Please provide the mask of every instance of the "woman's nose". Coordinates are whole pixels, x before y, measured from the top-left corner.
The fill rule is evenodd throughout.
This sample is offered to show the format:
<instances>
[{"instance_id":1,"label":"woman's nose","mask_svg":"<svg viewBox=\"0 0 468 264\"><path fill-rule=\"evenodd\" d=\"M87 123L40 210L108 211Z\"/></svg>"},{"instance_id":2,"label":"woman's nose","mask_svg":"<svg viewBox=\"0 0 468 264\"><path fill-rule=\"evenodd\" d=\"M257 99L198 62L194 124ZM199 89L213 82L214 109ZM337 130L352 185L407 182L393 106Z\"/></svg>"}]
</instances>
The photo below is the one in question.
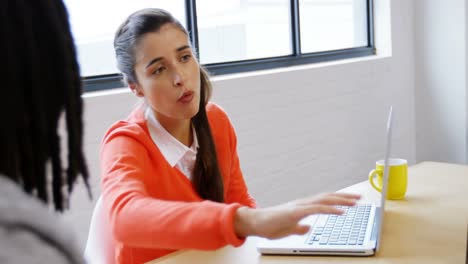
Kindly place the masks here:
<instances>
[{"instance_id":1,"label":"woman's nose","mask_svg":"<svg viewBox=\"0 0 468 264\"><path fill-rule=\"evenodd\" d=\"M174 86L182 86L184 82L184 78L182 72L179 70L174 70L173 77Z\"/></svg>"}]
</instances>

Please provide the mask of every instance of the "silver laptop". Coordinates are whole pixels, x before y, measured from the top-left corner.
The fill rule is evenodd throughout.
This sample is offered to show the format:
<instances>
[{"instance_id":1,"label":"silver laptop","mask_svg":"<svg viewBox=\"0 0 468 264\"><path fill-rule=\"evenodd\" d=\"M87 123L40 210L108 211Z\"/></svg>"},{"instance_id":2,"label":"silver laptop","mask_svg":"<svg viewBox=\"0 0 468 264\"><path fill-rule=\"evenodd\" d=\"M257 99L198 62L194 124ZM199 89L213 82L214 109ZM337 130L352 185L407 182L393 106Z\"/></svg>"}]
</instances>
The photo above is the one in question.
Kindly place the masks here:
<instances>
[{"instance_id":1,"label":"silver laptop","mask_svg":"<svg viewBox=\"0 0 468 264\"><path fill-rule=\"evenodd\" d=\"M266 239L261 239L257 245L258 251L263 254L296 255L330 255L353 256L368 256L373 255L378 251L383 222L385 201L387 191L388 169L391 148L392 134L392 107L390 107L387 123L386 134L386 140L384 162L384 177L381 196L379 204L366 204L362 203L352 207L341 207L346 213L340 216L322 214L309 216L301 221L302 224L307 224L311 226L310 231L304 235L294 235L279 239L272 240Z\"/></svg>"}]
</instances>

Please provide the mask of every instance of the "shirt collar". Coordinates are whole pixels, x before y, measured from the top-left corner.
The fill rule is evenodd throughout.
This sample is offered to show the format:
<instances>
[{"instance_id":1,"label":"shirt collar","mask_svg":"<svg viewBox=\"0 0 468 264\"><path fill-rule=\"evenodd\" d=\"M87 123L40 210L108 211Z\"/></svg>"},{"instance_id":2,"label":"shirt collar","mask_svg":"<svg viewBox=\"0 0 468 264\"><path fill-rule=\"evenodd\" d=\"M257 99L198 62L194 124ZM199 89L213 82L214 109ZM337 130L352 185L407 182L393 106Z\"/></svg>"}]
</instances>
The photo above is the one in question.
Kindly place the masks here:
<instances>
[{"instance_id":1,"label":"shirt collar","mask_svg":"<svg viewBox=\"0 0 468 264\"><path fill-rule=\"evenodd\" d=\"M187 152L191 152L196 155L198 147L199 147L196 133L194 128L192 126L193 142L190 148L186 146L179 141L170 134L159 122L149 107L145 110L145 117L147 121L148 128L152 139L159 149L169 164L173 167L180 161Z\"/></svg>"}]
</instances>

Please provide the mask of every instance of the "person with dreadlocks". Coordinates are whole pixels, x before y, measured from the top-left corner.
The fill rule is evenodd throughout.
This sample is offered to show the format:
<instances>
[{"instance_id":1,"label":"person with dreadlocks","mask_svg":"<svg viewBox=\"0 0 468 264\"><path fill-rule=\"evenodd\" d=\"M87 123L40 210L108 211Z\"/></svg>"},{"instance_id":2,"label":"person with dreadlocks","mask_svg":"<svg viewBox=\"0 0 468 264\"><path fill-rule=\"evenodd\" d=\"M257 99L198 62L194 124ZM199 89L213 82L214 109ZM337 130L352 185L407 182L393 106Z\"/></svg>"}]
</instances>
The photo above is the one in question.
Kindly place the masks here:
<instances>
[{"instance_id":1,"label":"person with dreadlocks","mask_svg":"<svg viewBox=\"0 0 468 264\"><path fill-rule=\"evenodd\" d=\"M0 59L6 66L0 73L3 87L1 96L0 113L3 124L0 134L0 263L83 263L82 253L77 250L74 238L69 228L65 227L49 209L48 205L54 206L55 210L61 212L68 208L68 197L78 176L81 175L90 195L87 167L83 156L82 145L82 106L80 74L69 24L68 15L62 0L3 0L0 4L0 34L3 38L0 42ZM61 156L61 138L58 133L59 121L62 117L62 112L66 121L67 133L67 166L65 170Z\"/></svg>"},{"instance_id":2,"label":"person with dreadlocks","mask_svg":"<svg viewBox=\"0 0 468 264\"><path fill-rule=\"evenodd\" d=\"M240 246L248 235L277 238L289 235L306 233L309 227L299 224L300 220L310 214L322 213L339 214L343 212L334 205L354 205L359 196L348 194L327 194L301 199L277 206L257 209L255 201L249 194L241 172L237 151L236 134L228 116L220 106L210 102L211 86L208 76L197 60L190 43L187 31L172 15L162 9L144 9L132 14L118 29L114 41L118 67L134 94L143 99L143 104L135 109L128 118L113 125L104 136L101 153L103 211L110 229L110 233L116 263L143 263L162 256L179 249L196 249L213 250L227 245Z\"/></svg>"}]
</instances>

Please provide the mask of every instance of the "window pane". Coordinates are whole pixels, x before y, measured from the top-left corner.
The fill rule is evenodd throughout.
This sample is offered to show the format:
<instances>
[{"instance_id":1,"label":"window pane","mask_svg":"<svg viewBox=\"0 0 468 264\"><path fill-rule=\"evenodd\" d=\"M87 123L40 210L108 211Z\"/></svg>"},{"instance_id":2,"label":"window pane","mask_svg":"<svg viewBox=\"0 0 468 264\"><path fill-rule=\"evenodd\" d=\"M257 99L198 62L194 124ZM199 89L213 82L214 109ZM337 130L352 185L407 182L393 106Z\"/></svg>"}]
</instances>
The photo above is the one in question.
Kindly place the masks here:
<instances>
[{"instance_id":1,"label":"window pane","mask_svg":"<svg viewBox=\"0 0 468 264\"><path fill-rule=\"evenodd\" d=\"M367 32L367 0L300 0L299 6L300 14L301 47L302 53L326 51L366 46L368 45Z\"/></svg>"},{"instance_id":2,"label":"window pane","mask_svg":"<svg viewBox=\"0 0 468 264\"><path fill-rule=\"evenodd\" d=\"M199 40L200 61L204 64L244 60L287 55L292 54L291 47L290 16L289 0L196 0L197 8L197 16Z\"/></svg>"},{"instance_id":3,"label":"window pane","mask_svg":"<svg viewBox=\"0 0 468 264\"><path fill-rule=\"evenodd\" d=\"M140 9L151 7L162 8L172 13L182 24L186 25L185 12L185 5L183 0L173 0L169 1L165 0L98 0L64 0L68 10L73 33L77 47L82 76L91 76L117 73L113 44L113 40L115 32L121 23L132 13Z\"/></svg>"}]
</instances>

